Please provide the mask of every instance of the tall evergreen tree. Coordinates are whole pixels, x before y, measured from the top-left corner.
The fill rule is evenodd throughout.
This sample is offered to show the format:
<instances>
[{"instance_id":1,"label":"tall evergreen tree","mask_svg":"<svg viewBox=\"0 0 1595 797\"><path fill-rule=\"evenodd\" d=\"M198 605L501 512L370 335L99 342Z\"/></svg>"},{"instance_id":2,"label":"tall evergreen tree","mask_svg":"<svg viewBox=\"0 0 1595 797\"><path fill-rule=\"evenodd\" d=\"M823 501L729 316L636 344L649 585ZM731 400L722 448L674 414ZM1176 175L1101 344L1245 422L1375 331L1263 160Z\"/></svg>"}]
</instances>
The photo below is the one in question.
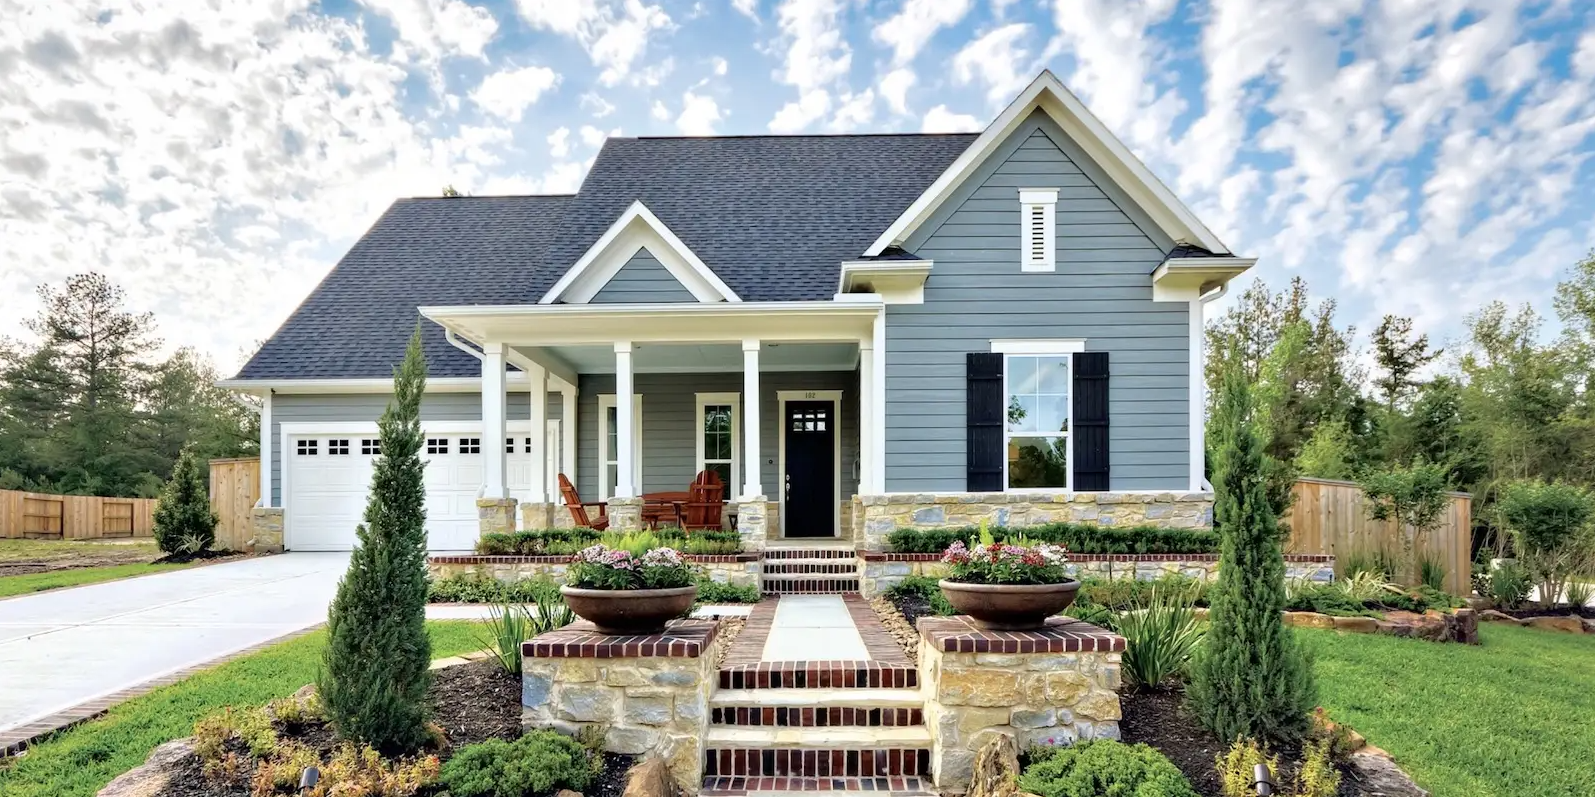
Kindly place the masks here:
<instances>
[{"instance_id":1,"label":"tall evergreen tree","mask_svg":"<svg viewBox=\"0 0 1595 797\"><path fill-rule=\"evenodd\" d=\"M419 455L422 440L419 410L427 376L418 327L394 379L394 396L378 422L382 455L376 460L368 503L349 566L328 613L329 640L318 680L319 694L335 729L346 739L356 740L390 753L415 751L427 738L430 644L424 627L427 583L423 463Z\"/></svg>"},{"instance_id":2,"label":"tall evergreen tree","mask_svg":"<svg viewBox=\"0 0 1595 797\"><path fill-rule=\"evenodd\" d=\"M1203 648L1195 662L1188 696L1199 719L1225 743L1243 737L1279 742L1297 741L1307 729L1309 713L1316 699L1309 661L1281 619L1286 596L1282 547L1284 532L1280 517L1289 500L1288 484L1274 477L1279 465L1266 455L1256 430L1250 390L1240 368L1227 373L1216 416L1218 444L1214 468L1215 518L1221 532L1221 556L1218 577L1210 593L1210 625Z\"/></svg>"},{"instance_id":3,"label":"tall evergreen tree","mask_svg":"<svg viewBox=\"0 0 1595 797\"><path fill-rule=\"evenodd\" d=\"M215 541L215 528L219 519L212 509L194 452L191 447L185 447L178 456L171 479L164 485L153 519L153 535L160 549L167 554L194 555L211 548Z\"/></svg>"},{"instance_id":4,"label":"tall evergreen tree","mask_svg":"<svg viewBox=\"0 0 1595 797\"><path fill-rule=\"evenodd\" d=\"M1412 319L1387 313L1375 330L1373 336L1374 357L1381 374L1372 381L1384 401L1387 412L1394 413L1398 404L1406 399L1422 382L1415 376L1417 372L1441 355L1443 350L1430 350L1427 334L1413 338Z\"/></svg>"}]
</instances>

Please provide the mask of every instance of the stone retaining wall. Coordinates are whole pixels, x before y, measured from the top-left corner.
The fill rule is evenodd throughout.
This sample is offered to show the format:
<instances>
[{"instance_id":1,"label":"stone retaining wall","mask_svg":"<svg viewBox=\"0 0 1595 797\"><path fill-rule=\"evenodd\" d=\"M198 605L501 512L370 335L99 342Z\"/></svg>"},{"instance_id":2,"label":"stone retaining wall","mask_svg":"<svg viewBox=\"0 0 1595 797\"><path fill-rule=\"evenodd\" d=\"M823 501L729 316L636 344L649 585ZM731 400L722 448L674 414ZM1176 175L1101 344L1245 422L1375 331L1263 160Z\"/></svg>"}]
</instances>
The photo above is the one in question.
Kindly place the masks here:
<instances>
[{"instance_id":1,"label":"stone retaining wall","mask_svg":"<svg viewBox=\"0 0 1595 797\"><path fill-rule=\"evenodd\" d=\"M1086 623L1055 617L1044 630L1033 632L991 632L974 628L965 617L921 618L919 676L926 699L923 715L932 735L931 769L938 789L945 793L967 791L976 753L995 734L1011 735L1020 751L1035 745L1064 746L1080 739L1119 738L1120 702L1117 693L1121 683L1120 665L1125 639Z\"/></svg>"},{"instance_id":2,"label":"stone retaining wall","mask_svg":"<svg viewBox=\"0 0 1595 797\"><path fill-rule=\"evenodd\" d=\"M1218 571L1218 554L1071 554L1068 570L1076 578L1092 577L1104 579L1134 578L1141 580L1152 580L1176 574L1209 582L1215 579ZM860 554L860 588L865 597L878 596L910 576L943 577L947 571L938 554L905 554L865 552ZM1334 580L1334 557L1326 555L1285 555L1287 578L1326 583Z\"/></svg>"},{"instance_id":3,"label":"stone retaining wall","mask_svg":"<svg viewBox=\"0 0 1595 797\"><path fill-rule=\"evenodd\" d=\"M491 578L507 583L534 578L548 578L558 582L564 582L571 556L491 556L465 555L461 556L433 556L428 559L429 576L435 580L466 575L477 575ZM759 556L745 553L725 555L699 555L687 557L713 581L748 586L757 586L759 582Z\"/></svg>"},{"instance_id":4,"label":"stone retaining wall","mask_svg":"<svg viewBox=\"0 0 1595 797\"><path fill-rule=\"evenodd\" d=\"M962 493L867 495L859 497L861 517L854 520L862 535L858 539L867 551L886 551L886 537L896 528L939 528L972 526L984 521L994 526L1019 527L1058 522L1093 523L1110 526L1150 525L1173 528L1212 528L1213 493L1152 492L1016 493Z\"/></svg>"}]
</instances>

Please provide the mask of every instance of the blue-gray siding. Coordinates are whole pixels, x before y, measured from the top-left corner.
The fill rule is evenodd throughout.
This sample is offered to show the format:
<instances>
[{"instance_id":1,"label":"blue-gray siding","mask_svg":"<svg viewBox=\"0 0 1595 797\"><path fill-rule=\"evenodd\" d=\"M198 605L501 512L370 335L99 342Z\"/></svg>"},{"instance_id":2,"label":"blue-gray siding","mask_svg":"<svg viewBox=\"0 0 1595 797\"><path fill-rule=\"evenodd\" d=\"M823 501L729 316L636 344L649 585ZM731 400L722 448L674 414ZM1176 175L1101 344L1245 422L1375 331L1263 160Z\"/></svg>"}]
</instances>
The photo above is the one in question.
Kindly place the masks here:
<instances>
[{"instance_id":1,"label":"blue-gray siding","mask_svg":"<svg viewBox=\"0 0 1595 797\"><path fill-rule=\"evenodd\" d=\"M696 298L645 248L640 250L591 298L590 303L639 303L696 302Z\"/></svg>"},{"instance_id":2,"label":"blue-gray siding","mask_svg":"<svg viewBox=\"0 0 1595 797\"><path fill-rule=\"evenodd\" d=\"M639 374L634 377L634 391L642 396L642 491L683 490L693 480L696 463L696 392L742 392L741 373L708 373L704 374ZM857 372L778 372L760 374L762 398L760 408L761 485L772 500L778 496L778 390L841 390L841 498L856 493L859 426ZM598 424L598 396L616 391L613 375L582 375L578 400L578 488L584 500L596 500L599 493Z\"/></svg>"},{"instance_id":3,"label":"blue-gray siding","mask_svg":"<svg viewBox=\"0 0 1595 797\"><path fill-rule=\"evenodd\" d=\"M1171 245L1052 121L1038 112L1022 125L907 244L909 250L934 262L921 305L892 305L887 310L886 487L889 492L963 491L966 486L965 353L989 351L991 339L1084 338L1087 350L1109 352L1111 489L1119 490L1184 488L1188 481L1188 383L1189 304L1152 302L1151 274ZM1021 272L1019 188L1058 188L1056 272Z\"/></svg>"},{"instance_id":4,"label":"blue-gray siding","mask_svg":"<svg viewBox=\"0 0 1595 797\"><path fill-rule=\"evenodd\" d=\"M283 394L272 396L272 450L271 475L273 506L282 506L281 483L282 448L281 423L376 422L392 397L387 394L349 394L327 395ZM452 422L481 421L481 398L479 393L427 393L423 398L421 413L423 424L428 421ZM526 392L508 393L507 415L511 420L525 419L529 414L529 400ZM559 393L549 393L548 398L549 419L559 419L562 415L562 399Z\"/></svg>"}]
</instances>

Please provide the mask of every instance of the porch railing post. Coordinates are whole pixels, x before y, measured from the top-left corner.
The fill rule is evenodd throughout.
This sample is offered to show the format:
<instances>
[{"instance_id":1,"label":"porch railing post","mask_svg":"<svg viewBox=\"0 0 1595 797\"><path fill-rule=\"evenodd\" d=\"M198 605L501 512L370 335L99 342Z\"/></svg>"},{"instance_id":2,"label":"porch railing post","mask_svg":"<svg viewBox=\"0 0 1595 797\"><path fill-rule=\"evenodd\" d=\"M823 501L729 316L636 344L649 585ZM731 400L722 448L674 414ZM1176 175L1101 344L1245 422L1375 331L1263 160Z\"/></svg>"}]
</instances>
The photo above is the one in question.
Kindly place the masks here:
<instances>
[{"instance_id":1,"label":"porch railing post","mask_svg":"<svg viewBox=\"0 0 1595 797\"><path fill-rule=\"evenodd\" d=\"M758 339L746 339L742 341L744 369L744 420L742 427L744 438L744 464L743 497L750 498L765 495L761 482L760 416L761 398L759 374L759 358L761 343Z\"/></svg>"}]
</instances>

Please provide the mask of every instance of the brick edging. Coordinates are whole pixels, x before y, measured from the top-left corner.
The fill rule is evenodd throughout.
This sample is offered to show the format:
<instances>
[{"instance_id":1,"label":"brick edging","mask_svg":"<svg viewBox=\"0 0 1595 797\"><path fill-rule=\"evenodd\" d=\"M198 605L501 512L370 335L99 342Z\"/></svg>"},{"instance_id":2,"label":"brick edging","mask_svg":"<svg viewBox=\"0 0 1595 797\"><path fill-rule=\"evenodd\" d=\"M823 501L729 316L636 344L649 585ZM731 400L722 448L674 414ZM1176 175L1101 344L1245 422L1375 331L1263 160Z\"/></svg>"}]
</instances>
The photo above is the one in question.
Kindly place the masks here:
<instances>
[{"instance_id":1,"label":"brick edging","mask_svg":"<svg viewBox=\"0 0 1595 797\"><path fill-rule=\"evenodd\" d=\"M311 626L271 638L233 652L84 702L40 718L21 726L0 733L0 759L18 755L43 737L103 715L116 705L185 679L197 673L259 652L271 646L307 635L325 626L324 620Z\"/></svg>"},{"instance_id":2,"label":"brick edging","mask_svg":"<svg viewBox=\"0 0 1595 797\"><path fill-rule=\"evenodd\" d=\"M477 564L487 565L500 564L568 564L574 559L572 555L460 555L456 556L428 556L428 564L472 565ZM760 557L759 553L741 553L735 554L701 555L685 555L690 562L702 564L718 564L741 563L759 561Z\"/></svg>"},{"instance_id":3,"label":"brick edging","mask_svg":"<svg viewBox=\"0 0 1595 797\"><path fill-rule=\"evenodd\" d=\"M1180 554L1176 553L1154 554L1081 554L1071 553L1067 556L1070 562L1079 563L1104 562L1170 562L1215 563L1219 561L1219 554ZM861 552L857 556L867 562L934 562L941 560L941 553L911 553ZM1282 559L1288 563L1329 563L1335 560L1334 555L1306 554L1285 554Z\"/></svg>"}]
</instances>

